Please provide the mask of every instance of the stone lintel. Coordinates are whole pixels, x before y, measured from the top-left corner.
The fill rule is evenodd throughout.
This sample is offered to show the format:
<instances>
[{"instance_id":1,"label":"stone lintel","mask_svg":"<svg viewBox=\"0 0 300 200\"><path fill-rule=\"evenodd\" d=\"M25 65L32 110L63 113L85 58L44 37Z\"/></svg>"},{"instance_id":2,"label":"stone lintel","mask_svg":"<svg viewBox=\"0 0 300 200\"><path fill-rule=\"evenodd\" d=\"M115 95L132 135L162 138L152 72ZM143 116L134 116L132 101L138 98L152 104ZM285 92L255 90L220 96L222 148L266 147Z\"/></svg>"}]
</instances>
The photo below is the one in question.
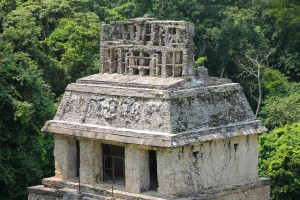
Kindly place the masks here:
<instances>
[{"instance_id":1,"label":"stone lintel","mask_svg":"<svg viewBox=\"0 0 300 200\"><path fill-rule=\"evenodd\" d=\"M84 124L55 120L51 120L46 123L42 130L43 131L64 135L94 139L99 140L113 141L130 144L134 144L150 146L165 147L177 147L187 145L193 143L202 143L210 141L223 139L256 134L259 134L267 130L261 123L259 120L248 121L240 122L224 126L204 128L193 131L189 131L176 134L157 132L119 128L107 127Z\"/></svg>"}]
</instances>

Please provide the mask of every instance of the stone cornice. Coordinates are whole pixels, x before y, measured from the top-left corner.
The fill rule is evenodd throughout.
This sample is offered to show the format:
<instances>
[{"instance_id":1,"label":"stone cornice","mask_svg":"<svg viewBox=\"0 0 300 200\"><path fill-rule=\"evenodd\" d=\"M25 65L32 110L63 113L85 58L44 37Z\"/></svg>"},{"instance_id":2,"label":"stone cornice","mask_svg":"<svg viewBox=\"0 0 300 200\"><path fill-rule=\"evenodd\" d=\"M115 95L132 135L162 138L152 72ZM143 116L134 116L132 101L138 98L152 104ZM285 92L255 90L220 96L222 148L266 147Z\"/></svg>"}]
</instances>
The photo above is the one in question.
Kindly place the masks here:
<instances>
[{"instance_id":1,"label":"stone cornice","mask_svg":"<svg viewBox=\"0 0 300 200\"><path fill-rule=\"evenodd\" d=\"M202 128L197 130L184 132L176 134L129 129L123 128L117 128L100 126L55 120L49 120L45 125L42 130L43 131L59 134L94 139L99 140L114 141L118 142L161 147L175 147L182 146L194 143L202 143L217 140L248 135L259 134L267 130L261 123L259 120L247 121L231 124L225 126L217 127Z\"/></svg>"}]
</instances>

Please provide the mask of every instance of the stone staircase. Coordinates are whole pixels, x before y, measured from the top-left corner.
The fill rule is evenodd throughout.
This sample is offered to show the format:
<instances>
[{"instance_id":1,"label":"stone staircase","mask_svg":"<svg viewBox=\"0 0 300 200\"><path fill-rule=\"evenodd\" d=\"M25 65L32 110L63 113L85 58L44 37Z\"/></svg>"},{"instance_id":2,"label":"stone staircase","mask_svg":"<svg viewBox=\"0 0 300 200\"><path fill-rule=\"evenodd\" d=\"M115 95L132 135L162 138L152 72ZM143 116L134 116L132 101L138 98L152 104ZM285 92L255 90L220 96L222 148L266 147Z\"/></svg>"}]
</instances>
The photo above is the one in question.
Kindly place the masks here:
<instances>
[{"instance_id":1,"label":"stone staircase","mask_svg":"<svg viewBox=\"0 0 300 200\"><path fill-rule=\"evenodd\" d=\"M112 200L115 198L111 197L107 197L103 195L105 194L98 194L90 193L82 192L81 195L81 199L84 200Z\"/></svg>"},{"instance_id":2,"label":"stone staircase","mask_svg":"<svg viewBox=\"0 0 300 200\"><path fill-rule=\"evenodd\" d=\"M79 188L78 182L71 180L63 180L53 177L43 179L43 185L33 186L28 188L29 193L28 200L46 199L49 200L163 200L166 198L159 197L154 194L135 194L120 190L120 188L112 188L110 184L95 185L81 184Z\"/></svg>"},{"instance_id":3,"label":"stone staircase","mask_svg":"<svg viewBox=\"0 0 300 200\"><path fill-rule=\"evenodd\" d=\"M106 198L105 196L91 193L83 193L81 194L82 196L82 200L105 200Z\"/></svg>"}]
</instances>

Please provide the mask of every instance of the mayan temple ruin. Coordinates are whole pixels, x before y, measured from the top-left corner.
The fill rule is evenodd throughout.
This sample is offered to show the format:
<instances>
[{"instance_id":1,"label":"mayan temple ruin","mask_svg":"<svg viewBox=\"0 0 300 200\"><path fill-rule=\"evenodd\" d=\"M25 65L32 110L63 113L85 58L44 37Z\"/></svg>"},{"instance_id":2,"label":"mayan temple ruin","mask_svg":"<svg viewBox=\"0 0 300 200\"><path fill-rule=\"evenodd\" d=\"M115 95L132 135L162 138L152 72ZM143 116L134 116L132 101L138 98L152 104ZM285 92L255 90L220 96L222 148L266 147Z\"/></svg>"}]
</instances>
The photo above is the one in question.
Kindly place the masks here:
<instances>
[{"instance_id":1,"label":"mayan temple ruin","mask_svg":"<svg viewBox=\"0 0 300 200\"><path fill-rule=\"evenodd\" d=\"M28 200L67 200L80 199L84 200L107 199L203 199L226 200L268 200L270 193L270 178L258 178L258 150L257 135L265 131L260 121L256 120L240 85L227 79L209 77L205 67L194 67L193 40L194 24L181 21L160 21L153 18L138 18L127 21L119 21L102 25L100 36L100 73L82 78L68 85L54 119L46 122L42 130L54 135L55 177L43 178L42 185L29 187Z\"/></svg>"}]
</instances>

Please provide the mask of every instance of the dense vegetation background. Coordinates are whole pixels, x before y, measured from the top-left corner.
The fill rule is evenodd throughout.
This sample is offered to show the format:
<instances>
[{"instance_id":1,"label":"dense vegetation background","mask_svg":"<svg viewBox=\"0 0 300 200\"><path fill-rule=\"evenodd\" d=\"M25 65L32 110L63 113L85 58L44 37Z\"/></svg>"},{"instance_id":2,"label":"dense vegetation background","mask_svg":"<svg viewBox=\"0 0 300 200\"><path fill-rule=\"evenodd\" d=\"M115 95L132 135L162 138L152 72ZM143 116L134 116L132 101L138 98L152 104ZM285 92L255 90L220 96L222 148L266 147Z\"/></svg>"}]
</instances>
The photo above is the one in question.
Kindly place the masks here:
<instances>
[{"instance_id":1,"label":"dense vegetation background","mask_svg":"<svg viewBox=\"0 0 300 200\"><path fill-rule=\"evenodd\" d=\"M0 0L0 199L26 199L26 186L40 184L42 177L53 175L53 142L51 136L40 132L43 122L53 117L56 106L67 84L76 80L77 78L97 72L99 59L99 35L100 25L115 20L123 20L142 16L146 13L159 19L186 20L195 24L195 57L201 59L209 70L210 75L229 78L242 85L254 111L269 130L268 134L261 136L259 140L260 145L259 169L261 175L272 177L272 199L297 199L300 195L300 50L300 1L296 0L213 0L101 0Z\"/></svg>"}]
</instances>

